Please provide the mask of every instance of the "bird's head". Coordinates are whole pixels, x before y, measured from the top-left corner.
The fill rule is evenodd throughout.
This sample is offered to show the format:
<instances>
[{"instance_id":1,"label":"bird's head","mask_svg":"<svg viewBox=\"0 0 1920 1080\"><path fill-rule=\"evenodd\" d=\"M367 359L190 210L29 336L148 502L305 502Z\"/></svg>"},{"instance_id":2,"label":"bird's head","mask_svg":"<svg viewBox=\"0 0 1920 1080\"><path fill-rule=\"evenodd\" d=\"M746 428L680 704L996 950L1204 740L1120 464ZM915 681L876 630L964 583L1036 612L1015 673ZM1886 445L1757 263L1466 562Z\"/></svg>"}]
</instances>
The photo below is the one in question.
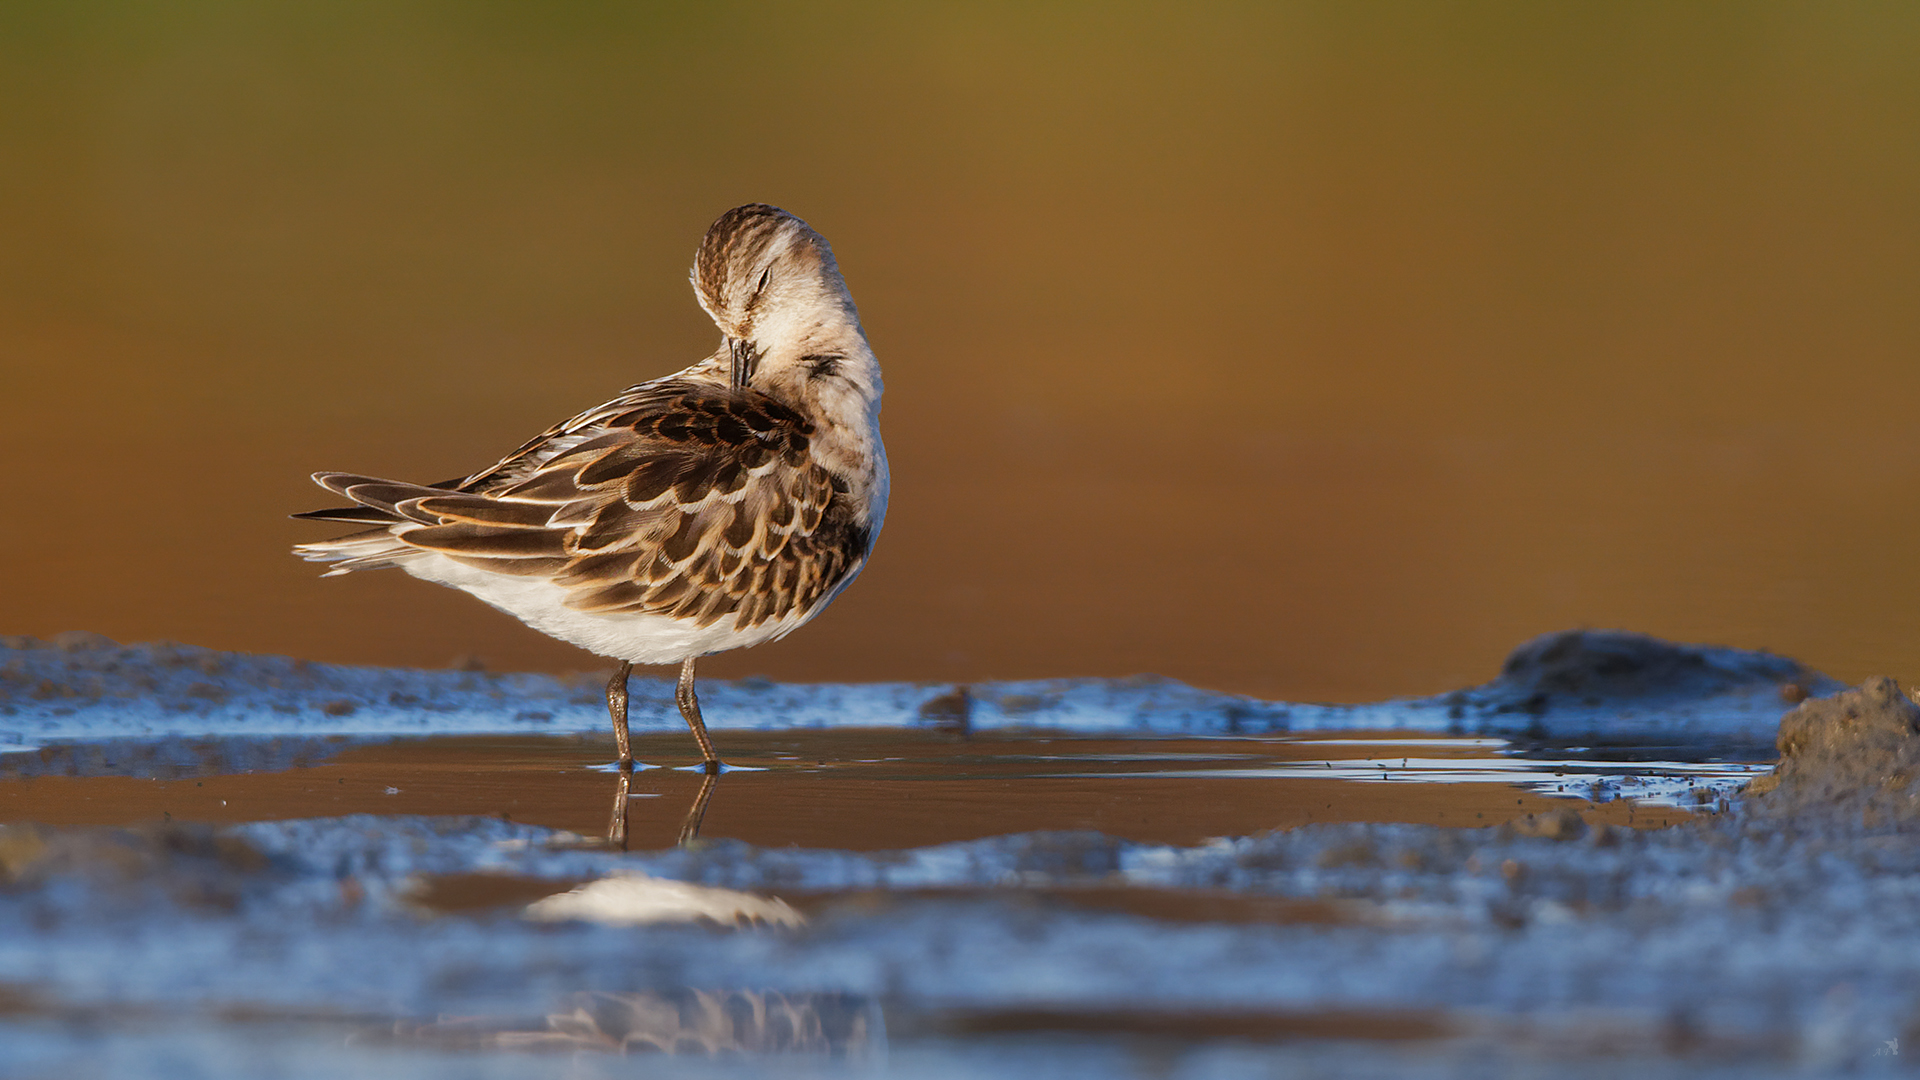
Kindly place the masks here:
<instances>
[{"instance_id":1,"label":"bird's head","mask_svg":"<svg viewBox=\"0 0 1920 1080\"><path fill-rule=\"evenodd\" d=\"M865 350L856 310L827 241L795 215L766 204L748 204L725 212L709 229L697 253L691 277L700 303L726 338L736 387L747 385L755 373L797 363L806 357L845 353L852 338Z\"/></svg>"}]
</instances>

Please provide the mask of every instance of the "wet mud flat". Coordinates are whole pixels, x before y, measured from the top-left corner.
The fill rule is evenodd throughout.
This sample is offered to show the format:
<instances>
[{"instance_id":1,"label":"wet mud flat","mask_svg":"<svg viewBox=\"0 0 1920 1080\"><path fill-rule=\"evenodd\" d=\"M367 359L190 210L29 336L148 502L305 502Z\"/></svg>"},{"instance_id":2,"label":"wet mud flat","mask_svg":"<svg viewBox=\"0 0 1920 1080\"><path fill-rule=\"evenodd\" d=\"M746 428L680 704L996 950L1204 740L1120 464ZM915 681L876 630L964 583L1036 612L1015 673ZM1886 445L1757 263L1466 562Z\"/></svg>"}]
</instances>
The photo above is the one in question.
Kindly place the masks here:
<instances>
[{"instance_id":1,"label":"wet mud flat","mask_svg":"<svg viewBox=\"0 0 1920 1080\"><path fill-rule=\"evenodd\" d=\"M527 676L338 669L171 646L123 647L85 636L0 650L0 1038L0 1076L254 1076L1026 1075L1159 1076L1803 1075L1910 1068L1920 1034L1920 711L1889 681L1847 691L1776 656L1676 646L1628 635L1568 634L1527 644L1496 682L1438 698L1350 707L1258 703L1151 680L968 687L717 686L706 711L733 770L715 778L677 768L692 755L662 687L642 690L640 771L617 773L592 684Z\"/></svg>"}]
</instances>

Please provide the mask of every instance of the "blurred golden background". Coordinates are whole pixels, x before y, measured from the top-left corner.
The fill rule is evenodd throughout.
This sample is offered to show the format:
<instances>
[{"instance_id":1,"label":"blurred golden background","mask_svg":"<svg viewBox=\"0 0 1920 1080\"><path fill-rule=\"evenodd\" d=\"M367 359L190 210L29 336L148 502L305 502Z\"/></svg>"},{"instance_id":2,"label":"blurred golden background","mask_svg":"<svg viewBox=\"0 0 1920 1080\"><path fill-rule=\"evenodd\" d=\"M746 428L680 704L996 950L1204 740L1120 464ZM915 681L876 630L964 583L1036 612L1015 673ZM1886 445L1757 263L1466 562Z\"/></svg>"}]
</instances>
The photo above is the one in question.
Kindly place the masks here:
<instances>
[{"instance_id":1,"label":"blurred golden background","mask_svg":"<svg viewBox=\"0 0 1920 1080\"><path fill-rule=\"evenodd\" d=\"M99 4L22 0L0 6L0 450L0 633L80 629L338 661L437 666L473 654L500 668L597 669L603 665L461 595L390 573L323 581L287 549L326 530L284 516L329 501L305 476L322 467L432 481L477 469L555 420L708 353L718 341L685 281L700 233L727 206L762 199L798 212L832 240L884 366L896 496L873 563L829 613L784 643L709 661L702 672L804 680L988 678L1150 672L1263 696L1349 700L1438 691L1484 679L1523 637L1581 624L1785 651L1841 677L1919 673L1920 415L1920 7L1898 4L1252 4L1188 5Z\"/></svg>"}]
</instances>

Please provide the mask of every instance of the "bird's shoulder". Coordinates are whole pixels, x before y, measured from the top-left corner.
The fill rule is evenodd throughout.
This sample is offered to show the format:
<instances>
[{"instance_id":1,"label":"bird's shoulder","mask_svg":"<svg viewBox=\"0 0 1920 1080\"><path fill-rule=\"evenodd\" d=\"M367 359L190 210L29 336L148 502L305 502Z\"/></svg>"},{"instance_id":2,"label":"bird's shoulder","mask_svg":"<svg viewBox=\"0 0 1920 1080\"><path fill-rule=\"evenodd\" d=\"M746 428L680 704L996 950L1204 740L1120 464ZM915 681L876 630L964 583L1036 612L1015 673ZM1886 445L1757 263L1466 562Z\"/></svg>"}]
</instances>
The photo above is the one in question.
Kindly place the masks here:
<instances>
[{"instance_id":1,"label":"bird's shoulder","mask_svg":"<svg viewBox=\"0 0 1920 1080\"><path fill-rule=\"evenodd\" d=\"M799 411L764 393L682 374L641 384L542 432L484 470L437 486L477 494L499 494L521 488L530 477L557 469L572 469L590 461L594 467L583 482L594 487L622 466L640 468L648 458L664 458L659 469L670 472L691 457L743 457L756 466L763 457L777 455L798 464L805 455L816 425Z\"/></svg>"}]
</instances>

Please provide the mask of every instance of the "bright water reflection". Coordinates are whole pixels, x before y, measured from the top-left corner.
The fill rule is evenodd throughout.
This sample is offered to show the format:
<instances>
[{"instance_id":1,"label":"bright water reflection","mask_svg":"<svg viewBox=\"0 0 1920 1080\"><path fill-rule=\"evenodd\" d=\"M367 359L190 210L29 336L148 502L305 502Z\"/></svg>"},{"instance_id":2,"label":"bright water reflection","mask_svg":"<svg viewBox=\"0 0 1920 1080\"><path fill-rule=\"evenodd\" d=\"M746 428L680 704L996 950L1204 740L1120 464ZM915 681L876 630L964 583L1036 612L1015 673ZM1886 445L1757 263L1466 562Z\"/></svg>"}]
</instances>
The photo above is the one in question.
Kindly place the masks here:
<instances>
[{"instance_id":1,"label":"bright water reflection","mask_svg":"<svg viewBox=\"0 0 1920 1080\"><path fill-rule=\"evenodd\" d=\"M158 820L236 822L360 814L499 817L563 829L637 852L703 840L735 839L769 847L901 849L1017 833L1090 830L1144 842L1186 844L1334 820L1482 826L1570 805L1596 820L1651 825L1670 823L1725 794L1764 766L1734 762L1608 761L1562 754L1539 760L1496 739L1409 737L1112 738L1000 733L962 737L920 730L729 731L726 751L737 768L718 776L668 768L606 773L607 739L567 737L443 737L349 746L299 767L161 779L114 775L42 775L0 780L0 820L124 824ZM685 755L680 731L635 736L640 757Z\"/></svg>"}]
</instances>

